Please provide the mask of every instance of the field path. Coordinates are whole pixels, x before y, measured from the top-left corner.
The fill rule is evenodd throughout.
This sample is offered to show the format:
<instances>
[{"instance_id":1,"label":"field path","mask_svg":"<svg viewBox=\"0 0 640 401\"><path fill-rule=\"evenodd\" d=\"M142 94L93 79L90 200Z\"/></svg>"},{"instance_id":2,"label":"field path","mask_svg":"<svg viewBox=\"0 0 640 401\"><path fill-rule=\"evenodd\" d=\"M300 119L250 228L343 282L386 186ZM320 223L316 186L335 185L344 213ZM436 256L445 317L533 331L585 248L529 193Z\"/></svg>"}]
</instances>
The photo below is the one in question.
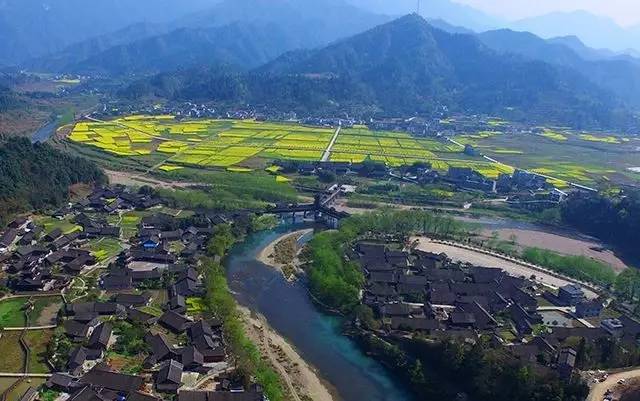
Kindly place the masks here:
<instances>
[{"instance_id":1,"label":"field path","mask_svg":"<svg viewBox=\"0 0 640 401\"><path fill-rule=\"evenodd\" d=\"M332 149L335 144L337 140L341 130L341 126L338 126L332 138L321 159L321 162L328 162L330 158Z\"/></svg>"}]
</instances>

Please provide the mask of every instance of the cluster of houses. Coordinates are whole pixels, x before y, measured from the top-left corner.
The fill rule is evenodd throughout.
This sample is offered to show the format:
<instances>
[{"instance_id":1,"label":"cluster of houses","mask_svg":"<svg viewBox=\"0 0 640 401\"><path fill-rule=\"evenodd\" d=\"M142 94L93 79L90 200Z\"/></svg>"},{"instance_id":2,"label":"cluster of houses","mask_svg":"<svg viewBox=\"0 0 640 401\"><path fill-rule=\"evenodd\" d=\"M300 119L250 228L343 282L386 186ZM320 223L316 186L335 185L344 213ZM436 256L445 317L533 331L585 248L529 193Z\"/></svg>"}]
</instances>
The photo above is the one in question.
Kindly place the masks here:
<instances>
[{"instance_id":1,"label":"cluster of houses","mask_svg":"<svg viewBox=\"0 0 640 401\"><path fill-rule=\"evenodd\" d=\"M47 232L28 218L17 219L3 232L0 264L6 277L2 283L15 293L52 291L59 294L79 274L98 272L94 296L74 301L68 297L58 317L58 325L72 345L70 352L53 356L57 366L65 366L48 380L46 387L64 394L65 399L81 401L89 400L112 401L131 400L150 401L176 397L188 401L264 401L264 394L258 386L246 386L239 381L228 361L229 356L223 338L221 321L201 319L198 308L189 308L190 301L204 295L202 277L194 267L203 254L216 225L228 222L224 216L200 214L182 219L163 213L157 207L161 202L148 195L130 192L123 187L99 188L87 198L55 212L55 216L73 223L79 229L67 235L57 229ZM122 334L118 329L125 323L140 329L144 335L136 341L147 345L139 374L126 374L108 364ZM120 241L122 251L116 257L98 262L86 246L88 240L112 237ZM132 238L124 238L120 228L106 223L117 219L107 217L131 210L145 211Z\"/></svg>"},{"instance_id":2,"label":"cluster of houses","mask_svg":"<svg viewBox=\"0 0 640 401\"><path fill-rule=\"evenodd\" d=\"M636 348L640 332L640 323L627 316L617 319L601 319L595 324L578 324L574 326L558 324L546 328L543 316L545 310L556 310L577 321L593 318L599 318L604 308L603 301L586 299L583 291L578 285L567 285L554 294L548 291L543 294L540 286L528 278L511 276L501 269L466 265L451 262L447 255L415 250L407 251L398 243L361 242L350 254L350 258L359 260L366 278L366 283L362 302L374 310L387 332L419 332L437 338L459 338L467 340L477 339L479 335L489 335L515 357L534 364L544 362L545 367L557 369L560 374L570 374L575 366L576 351L565 345L565 339L581 337L591 341L613 337L620 338L623 345ZM538 301L543 296L551 307L541 308ZM515 340L506 340L501 334L506 331L513 334Z\"/></svg>"},{"instance_id":3,"label":"cluster of houses","mask_svg":"<svg viewBox=\"0 0 640 401\"><path fill-rule=\"evenodd\" d=\"M15 292L58 291L67 286L72 278L84 270L92 267L98 262L87 248L88 241L103 238L119 239L121 235L121 227L107 223L107 215L129 210L152 208L160 204L159 200L150 196L130 192L119 186L112 188L104 188L96 190L88 197L78 202L55 211L50 217L61 220L68 219L76 225L75 229L65 234L59 227L45 233L45 227L26 217L19 218L10 223L2 235L0 242L0 265L4 275L0 284Z\"/></svg>"}]
</instances>

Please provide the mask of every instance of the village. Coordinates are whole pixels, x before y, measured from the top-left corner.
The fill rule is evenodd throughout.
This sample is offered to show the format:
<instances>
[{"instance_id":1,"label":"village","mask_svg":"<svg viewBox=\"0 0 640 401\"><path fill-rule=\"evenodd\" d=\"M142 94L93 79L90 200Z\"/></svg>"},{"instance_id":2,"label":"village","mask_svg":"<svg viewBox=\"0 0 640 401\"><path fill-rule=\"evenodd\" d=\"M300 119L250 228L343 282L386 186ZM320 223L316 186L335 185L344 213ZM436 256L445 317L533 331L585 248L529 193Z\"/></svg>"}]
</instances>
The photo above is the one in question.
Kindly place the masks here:
<instances>
[{"instance_id":1,"label":"village","mask_svg":"<svg viewBox=\"0 0 640 401\"><path fill-rule=\"evenodd\" d=\"M144 187L136 192L122 185L94 189L89 195L51 213L43 224L42 217L21 217L8 224L0 237L0 262L5 301L19 300L17 313L25 314L25 327L4 326L5 333L37 333L38 329L47 330L50 343L45 350L32 350L22 336L18 342L28 356L15 373L20 381L46 377L44 388L60 400L113 399L119 394L137 400L160 400L176 394L179 401L265 400L261 387L241 381L234 372L233 357L225 341L223 322L205 317L203 274L197 267L218 224L234 224L238 215L172 210ZM454 338L470 343L488 335L495 347L501 347L523 363L567 377L582 373L578 362L586 344L597 348L610 339L626 353L636 352L640 323L616 309L590 285L559 276L524 268L525 274L513 269L472 265L451 259L446 253L432 251L434 242L385 236L361 239L346 255L347 259L359 262L366 280L360 302L373 310L380 325L374 329L380 337L414 335L441 340ZM317 222L334 229L348 214L331 207L334 201L354 188L334 185L308 205L276 205L265 212L283 216L313 213ZM50 304L49 321L44 324L35 313L44 313L37 300L60 296L62 302ZM519 173L512 178L519 186L543 186L545 181ZM30 370L31 353L37 354L46 369L35 377ZM33 385L21 399L31 401L38 393Z\"/></svg>"},{"instance_id":2,"label":"village","mask_svg":"<svg viewBox=\"0 0 640 401\"><path fill-rule=\"evenodd\" d=\"M3 231L0 258L3 274L2 283L7 301L20 300L18 314L25 313L26 319L22 334L37 333L37 326L29 324L29 315L36 312L34 305L42 297L60 296L63 300L57 311L50 311L51 322L45 327L50 343L46 351L31 349L21 336L20 343L27 355L20 369L12 372L19 381L3 394L3 398L22 381L45 377L44 387L58 399L73 400L110 400L121 399L151 401L178 394L177 399L193 401L238 400L264 400L259 386L241 382L229 361L230 356L222 334L222 323L215 319L202 319L204 289L201 275L196 268L215 225L228 222L224 216L186 214L182 217L163 213L161 202L152 196L131 192L122 185L97 189L86 198L53 213L51 218L60 222L69 222L79 229L66 233L60 228L46 230L29 217L17 218ZM114 240L121 245L107 255L97 255L86 247L89 241ZM39 364L44 364L52 374L30 374L31 354L38 354ZM20 398L29 401L37 398L38 392L34 385ZM134 223L122 224L125 213L141 215Z\"/></svg>"},{"instance_id":3,"label":"village","mask_svg":"<svg viewBox=\"0 0 640 401\"><path fill-rule=\"evenodd\" d=\"M501 268L476 266L452 260L444 253L431 252L430 242L422 243L420 239L403 240L390 238L362 239L348 254L348 258L360 264L367 279L361 302L373 310L379 325L377 330L382 337L412 335L441 340L454 338L468 342L478 341L482 337L488 337L494 346L501 347L524 364L535 366L538 371L554 371L568 380L574 373L581 374L577 362L585 363L584 349L615 343L621 354L633 354L637 352L640 323L628 314L611 308L610 301L578 283L566 283L558 287L555 281L530 269L530 276L510 274ZM607 378L601 370L600 374L585 373L585 377L597 383ZM612 348L609 353L617 353Z\"/></svg>"}]
</instances>

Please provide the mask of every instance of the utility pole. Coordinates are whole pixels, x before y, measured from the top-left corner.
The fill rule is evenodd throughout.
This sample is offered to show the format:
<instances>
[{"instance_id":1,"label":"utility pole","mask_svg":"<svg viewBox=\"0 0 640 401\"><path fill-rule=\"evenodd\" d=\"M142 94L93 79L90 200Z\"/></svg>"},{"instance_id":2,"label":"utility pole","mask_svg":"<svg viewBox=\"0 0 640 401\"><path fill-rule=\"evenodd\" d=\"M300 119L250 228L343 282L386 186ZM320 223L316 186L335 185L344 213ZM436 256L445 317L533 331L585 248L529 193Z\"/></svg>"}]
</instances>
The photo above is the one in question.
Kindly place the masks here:
<instances>
[{"instance_id":1,"label":"utility pole","mask_svg":"<svg viewBox=\"0 0 640 401\"><path fill-rule=\"evenodd\" d=\"M417 0L417 14L420 15L421 7L421 0Z\"/></svg>"}]
</instances>

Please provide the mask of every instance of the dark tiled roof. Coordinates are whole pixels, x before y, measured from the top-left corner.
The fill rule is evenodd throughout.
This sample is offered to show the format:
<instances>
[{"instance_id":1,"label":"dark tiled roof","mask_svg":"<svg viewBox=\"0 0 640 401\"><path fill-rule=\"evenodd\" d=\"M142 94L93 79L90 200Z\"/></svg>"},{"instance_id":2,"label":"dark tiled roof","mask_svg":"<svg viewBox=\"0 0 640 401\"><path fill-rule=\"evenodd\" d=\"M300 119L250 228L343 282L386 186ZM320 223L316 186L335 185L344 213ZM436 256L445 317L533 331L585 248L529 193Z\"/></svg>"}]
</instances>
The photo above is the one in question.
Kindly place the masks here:
<instances>
[{"instance_id":1,"label":"dark tiled roof","mask_svg":"<svg viewBox=\"0 0 640 401\"><path fill-rule=\"evenodd\" d=\"M162 324L173 331L180 333L185 331L192 322L186 318L172 311L166 311L161 317L159 321Z\"/></svg>"},{"instance_id":2,"label":"dark tiled roof","mask_svg":"<svg viewBox=\"0 0 640 401\"><path fill-rule=\"evenodd\" d=\"M95 368L80 378L80 381L94 386L103 387L114 391L131 392L141 389L144 382L143 378L138 376L128 375L96 369Z\"/></svg>"},{"instance_id":3,"label":"dark tiled roof","mask_svg":"<svg viewBox=\"0 0 640 401\"><path fill-rule=\"evenodd\" d=\"M262 393L253 391L239 392L212 392L190 391L181 391L178 395L177 401L263 401L263 397Z\"/></svg>"},{"instance_id":4,"label":"dark tiled roof","mask_svg":"<svg viewBox=\"0 0 640 401\"><path fill-rule=\"evenodd\" d=\"M181 384L181 380L183 371L183 365L178 362L174 360L169 360L164 363L160 369L157 378L156 383L161 384Z\"/></svg>"},{"instance_id":5,"label":"dark tiled roof","mask_svg":"<svg viewBox=\"0 0 640 401\"><path fill-rule=\"evenodd\" d=\"M91 349L92 348L106 349L113 330L112 325L108 323L103 323L94 329L94 330L89 340L88 345Z\"/></svg>"}]
</instances>

